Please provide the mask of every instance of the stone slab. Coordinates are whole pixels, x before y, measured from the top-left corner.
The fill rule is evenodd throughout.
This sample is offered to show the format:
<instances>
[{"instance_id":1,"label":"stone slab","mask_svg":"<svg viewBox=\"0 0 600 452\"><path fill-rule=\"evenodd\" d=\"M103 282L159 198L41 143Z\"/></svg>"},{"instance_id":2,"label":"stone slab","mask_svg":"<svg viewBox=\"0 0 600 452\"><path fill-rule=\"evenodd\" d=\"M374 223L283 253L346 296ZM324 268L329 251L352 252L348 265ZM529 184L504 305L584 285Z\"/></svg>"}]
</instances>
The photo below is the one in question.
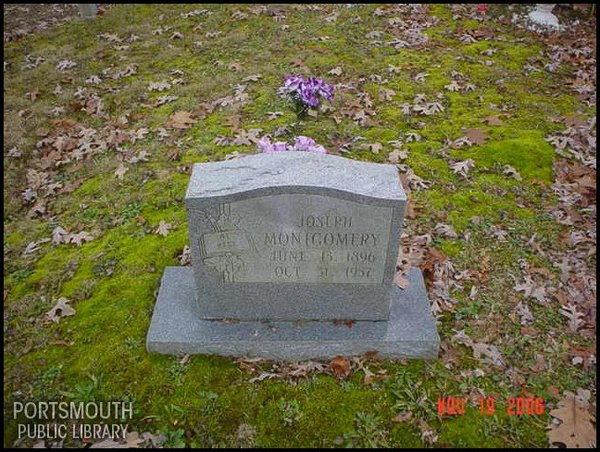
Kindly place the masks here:
<instances>
[{"instance_id":1,"label":"stone slab","mask_svg":"<svg viewBox=\"0 0 600 452\"><path fill-rule=\"evenodd\" d=\"M195 164L186 197L191 253L201 317L205 319L233 318L240 320L323 320L345 318L357 320L388 320L401 226L407 200L395 166L362 162L336 156L297 152L283 152L278 154L260 154L227 161Z\"/></svg>"},{"instance_id":2,"label":"stone slab","mask_svg":"<svg viewBox=\"0 0 600 452\"><path fill-rule=\"evenodd\" d=\"M188 206L204 198L211 198L259 190L270 191L288 187L316 189L316 193L334 194L335 191L361 196L371 201L381 200L388 201L392 200L406 201L406 195L399 181L398 171L395 165L357 161L352 159L333 155L328 155L305 152L282 152L278 153L264 153L223 161L194 164L192 177L188 186L185 199Z\"/></svg>"},{"instance_id":3,"label":"stone slab","mask_svg":"<svg viewBox=\"0 0 600 452\"><path fill-rule=\"evenodd\" d=\"M344 324L336 325L331 321L306 321L300 322L266 321L250 321L228 322L200 319L199 305L195 299L195 285L192 269L188 267L167 267L163 276L147 339L147 351L167 354L215 354L229 356L260 357L267 359L284 360L329 359L338 355L349 357L376 350L382 358L437 358L440 340L432 317L421 271L413 268L408 276L409 286L404 290L394 287L389 321L355 321L350 328Z\"/></svg>"}]
</instances>

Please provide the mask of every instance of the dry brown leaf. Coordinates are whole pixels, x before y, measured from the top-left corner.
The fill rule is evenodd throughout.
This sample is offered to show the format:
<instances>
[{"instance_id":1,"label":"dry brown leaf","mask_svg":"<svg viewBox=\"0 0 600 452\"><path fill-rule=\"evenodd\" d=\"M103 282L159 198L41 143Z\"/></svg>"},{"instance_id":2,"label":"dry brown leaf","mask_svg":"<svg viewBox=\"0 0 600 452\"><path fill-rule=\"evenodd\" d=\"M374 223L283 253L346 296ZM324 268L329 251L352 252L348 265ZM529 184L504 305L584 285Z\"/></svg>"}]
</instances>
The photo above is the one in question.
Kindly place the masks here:
<instances>
[{"instance_id":1,"label":"dry brown leaf","mask_svg":"<svg viewBox=\"0 0 600 452\"><path fill-rule=\"evenodd\" d=\"M396 285L402 289L406 289L409 285L409 280L403 277L403 275L399 272L397 272L394 278L394 283L395 281Z\"/></svg>"},{"instance_id":2,"label":"dry brown leaf","mask_svg":"<svg viewBox=\"0 0 600 452\"><path fill-rule=\"evenodd\" d=\"M52 231L52 241L54 244L67 243L68 241L67 239L68 233L66 230L59 226Z\"/></svg>"},{"instance_id":3,"label":"dry brown leaf","mask_svg":"<svg viewBox=\"0 0 600 452\"><path fill-rule=\"evenodd\" d=\"M433 444L437 442L438 436L435 431L429 426L425 420L419 418L418 423L418 427L421 431L421 439L429 444Z\"/></svg>"},{"instance_id":4,"label":"dry brown leaf","mask_svg":"<svg viewBox=\"0 0 600 452\"><path fill-rule=\"evenodd\" d=\"M117 179L121 179L122 180L125 174L125 173L130 169L121 163L115 172L114 175Z\"/></svg>"},{"instance_id":5,"label":"dry brown leaf","mask_svg":"<svg viewBox=\"0 0 600 452\"><path fill-rule=\"evenodd\" d=\"M564 117L564 123L569 127L579 127L586 126L588 121L584 118L578 115L571 115L569 116Z\"/></svg>"},{"instance_id":6,"label":"dry brown leaf","mask_svg":"<svg viewBox=\"0 0 600 452\"><path fill-rule=\"evenodd\" d=\"M485 118L485 123L486 121L488 125L493 126L499 126L503 125L503 121L499 118L497 116L493 116L493 115Z\"/></svg>"},{"instance_id":7,"label":"dry brown leaf","mask_svg":"<svg viewBox=\"0 0 600 452\"><path fill-rule=\"evenodd\" d=\"M196 119L192 118L192 113L185 111L178 111L172 115L169 119L166 124L169 127L180 129L187 129L191 127L196 121Z\"/></svg>"},{"instance_id":8,"label":"dry brown leaf","mask_svg":"<svg viewBox=\"0 0 600 452\"><path fill-rule=\"evenodd\" d=\"M423 272L425 277L432 276L435 264L439 263L444 262L447 258L442 252L433 247L427 249L427 254L426 252L425 260L420 266Z\"/></svg>"},{"instance_id":9,"label":"dry brown leaf","mask_svg":"<svg viewBox=\"0 0 600 452\"><path fill-rule=\"evenodd\" d=\"M200 103L198 107L194 112L194 116L199 117L197 118L203 119L210 114L214 110L214 106L212 103L208 103L204 102L205 103Z\"/></svg>"},{"instance_id":10,"label":"dry brown leaf","mask_svg":"<svg viewBox=\"0 0 600 452\"><path fill-rule=\"evenodd\" d=\"M75 309L68 305L69 300L61 296L57 301L56 305L46 313L46 317L53 322L58 323L62 317L71 316L75 314Z\"/></svg>"},{"instance_id":11,"label":"dry brown leaf","mask_svg":"<svg viewBox=\"0 0 600 452\"><path fill-rule=\"evenodd\" d=\"M180 365L184 365L188 363L190 359L190 355L188 354L184 354L180 360L179 363Z\"/></svg>"},{"instance_id":12,"label":"dry brown leaf","mask_svg":"<svg viewBox=\"0 0 600 452\"><path fill-rule=\"evenodd\" d=\"M593 418L584 405L573 397L567 397L558 402L558 408L549 412L556 418L560 419L562 423L548 431L548 436L551 444L558 443L564 444L568 448L593 448L596 440L596 434L594 426L592 423Z\"/></svg>"},{"instance_id":13,"label":"dry brown leaf","mask_svg":"<svg viewBox=\"0 0 600 452\"><path fill-rule=\"evenodd\" d=\"M407 421L411 419L413 415L412 412L408 411L403 411L405 412L401 412L392 419L392 422L401 423Z\"/></svg>"},{"instance_id":14,"label":"dry brown leaf","mask_svg":"<svg viewBox=\"0 0 600 452\"><path fill-rule=\"evenodd\" d=\"M458 237L457 233L456 233L452 227L452 226L442 223L437 223L433 230L434 233L442 236L449 239L457 239Z\"/></svg>"},{"instance_id":15,"label":"dry brown leaf","mask_svg":"<svg viewBox=\"0 0 600 452\"><path fill-rule=\"evenodd\" d=\"M557 387L553 385L550 386L546 388L546 390L551 396L557 399L560 398L560 393Z\"/></svg>"},{"instance_id":16,"label":"dry brown leaf","mask_svg":"<svg viewBox=\"0 0 600 452\"><path fill-rule=\"evenodd\" d=\"M373 143L372 143L365 145L365 148L369 149L372 153L377 154L382 150L383 146L381 143L377 142Z\"/></svg>"},{"instance_id":17,"label":"dry brown leaf","mask_svg":"<svg viewBox=\"0 0 600 452\"><path fill-rule=\"evenodd\" d=\"M167 236L172 228L172 224L167 223L163 220L161 220L159 224L159 225L155 231L155 233L163 236Z\"/></svg>"},{"instance_id":18,"label":"dry brown leaf","mask_svg":"<svg viewBox=\"0 0 600 452\"><path fill-rule=\"evenodd\" d=\"M466 137L473 143L479 145L483 145L488 138L487 132L480 129L468 129L465 133L465 137Z\"/></svg>"},{"instance_id":19,"label":"dry brown leaf","mask_svg":"<svg viewBox=\"0 0 600 452\"><path fill-rule=\"evenodd\" d=\"M463 161L458 161L454 163L449 165L451 170L455 173L460 175L466 179L471 169L474 167L475 163L472 159L468 159Z\"/></svg>"},{"instance_id":20,"label":"dry brown leaf","mask_svg":"<svg viewBox=\"0 0 600 452\"><path fill-rule=\"evenodd\" d=\"M83 242L87 242L92 241L94 237L90 234L84 231L82 231L76 234L69 234L67 237L67 241L70 243L75 243L78 247L82 246Z\"/></svg>"},{"instance_id":21,"label":"dry brown leaf","mask_svg":"<svg viewBox=\"0 0 600 452\"><path fill-rule=\"evenodd\" d=\"M541 372L545 369L546 365L543 355L539 354L538 353L536 363L530 367L531 371L535 373Z\"/></svg>"},{"instance_id":22,"label":"dry brown leaf","mask_svg":"<svg viewBox=\"0 0 600 452\"><path fill-rule=\"evenodd\" d=\"M177 256L181 266L187 266L191 265L191 251L189 246L185 245L183 249L181 254Z\"/></svg>"},{"instance_id":23,"label":"dry brown leaf","mask_svg":"<svg viewBox=\"0 0 600 452\"><path fill-rule=\"evenodd\" d=\"M51 240L48 238L44 238L37 241L31 242L27 245L25 249L22 253L23 256L30 254L39 249L39 245L43 243L49 242Z\"/></svg>"},{"instance_id":24,"label":"dry brown leaf","mask_svg":"<svg viewBox=\"0 0 600 452\"><path fill-rule=\"evenodd\" d=\"M522 178L518 172L515 168L509 165L504 165L503 170L503 174L514 177L517 181L522 181Z\"/></svg>"},{"instance_id":25,"label":"dry brown leaf","mask_svg":"<svg viewBox=\"0 0 600 452\"><path fill-rule=\"evenodd\" d=\"M395 164L399 162L399 160L403 160L407 158L409 153L405 150L397 149L395 150L390 152L388 156L388 162Z\"/></svg>"},{"instance_id":26,"label":"dry brown leaf","mask_svg":"<svg viewBox=\"0 0 600 452\"><path fill-rule=\"evenodd\" d=\"M473 343L471 347L472 348L475 359L480 359L481 357L483 362L488 362L496 366L503 368L506 366L501 355L499 351L496 346L488 344L482 343Z\"/></svg>"},{"instance_id":27,"label":"dry brown leaf","mask_svg":"<svg viewBox=\"0 0 600 452\"><path fill-rule=\"evenodd\" d=\"M349 361L343 357L338 355L330 361L329 367L333 374L339 379L343 379L347 378L350 374L351 370Z\"/></svg>"},{"instance_id":28,"label":"dry brown leaf","mask_svg":"<svg viewBox=\"0 0 600 452\"><path fill-rule=\"evenodd\" d=\"M380 88L378 92L378 99L381 101L388 101L392 100L392 98L396 93L393 89Z\"/></svg>"}]
</instances>

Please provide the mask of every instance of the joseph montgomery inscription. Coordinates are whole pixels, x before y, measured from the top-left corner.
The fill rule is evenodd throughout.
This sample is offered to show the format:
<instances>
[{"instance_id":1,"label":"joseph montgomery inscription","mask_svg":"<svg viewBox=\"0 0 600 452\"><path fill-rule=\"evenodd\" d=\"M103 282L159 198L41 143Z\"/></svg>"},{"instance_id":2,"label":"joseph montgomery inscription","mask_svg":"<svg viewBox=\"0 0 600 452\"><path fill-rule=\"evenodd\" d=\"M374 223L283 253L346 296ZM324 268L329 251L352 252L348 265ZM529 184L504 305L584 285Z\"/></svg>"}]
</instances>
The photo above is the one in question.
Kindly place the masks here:
<instances>
[{"instance_id":1,"label":"joseph montgomery inscription","mask_svg":"<svg viewBox=\"0 0 600 452\"><path fill-rule=\"evenodd\" d=\"M283 194L220 204L215 212L192 209L190 214L198 217L199 223L204 225L198 243L203 264L221 274L224 282L325 283L379 284L383 282L385 263L392 218L392 208L360 204L352 201L325 197L317 195Z\"/></svg>"}]
</instances>

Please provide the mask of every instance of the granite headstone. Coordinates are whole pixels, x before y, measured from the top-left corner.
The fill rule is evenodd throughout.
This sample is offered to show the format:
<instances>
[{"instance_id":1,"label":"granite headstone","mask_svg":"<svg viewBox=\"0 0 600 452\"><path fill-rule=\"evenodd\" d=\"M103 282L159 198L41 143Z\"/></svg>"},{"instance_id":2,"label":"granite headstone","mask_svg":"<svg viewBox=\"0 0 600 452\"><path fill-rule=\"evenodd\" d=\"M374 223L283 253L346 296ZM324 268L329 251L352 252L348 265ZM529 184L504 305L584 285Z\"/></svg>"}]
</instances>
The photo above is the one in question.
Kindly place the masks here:
<instances>
[{"instance_id":1,"label":"granite headstone","mask_svg":"<svg viewBox=\"0 0 600 452\"><path fill-rule=\"evenodd\" d=\"M314 359L376 351L383 357L436 357L440 340L431 315L421 272L414 268L408 276L409 284L403 291L393 283L406 198L395 166L362 162L340 157L302 152L283 152L194 165L185 199L188 217L192 267L166 267L147 339L147 350L163 353L210 353L239 356L258 356L274 359Z\"/></svg>"}]
</instances>

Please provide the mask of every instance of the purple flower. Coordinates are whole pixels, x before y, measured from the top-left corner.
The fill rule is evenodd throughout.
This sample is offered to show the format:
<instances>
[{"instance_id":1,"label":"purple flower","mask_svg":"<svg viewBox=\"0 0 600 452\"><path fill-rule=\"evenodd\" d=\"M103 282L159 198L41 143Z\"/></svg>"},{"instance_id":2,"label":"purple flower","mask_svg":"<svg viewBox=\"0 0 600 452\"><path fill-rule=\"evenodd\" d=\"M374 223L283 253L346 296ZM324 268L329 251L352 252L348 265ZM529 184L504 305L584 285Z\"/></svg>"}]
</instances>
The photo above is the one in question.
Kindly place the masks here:
<instances>
[{"instance_id":1,"label":"purple flower","mask_svg":"<svg viewBox=\"0 0 600 452\"><path fill-rule=\"evenodd\" d=\"M273 152L283 152L288 151L288 144L284 142L275 142L273 145Z\"/></svg>"},{"instance_id":2,"label":"purple flower","mask_svg":"<svg viewBox=\"0 0 600 452\"><path fill-rule=\"evenodd\" d=\"M257 146L260 151L264 153L284 152L292 149L284 142L279 142L271 143L270 139L265 136L257 141Z\"/></svg>"},{"instance_id":3,"label":"purple flower","mask_svg":"<svg viewBox=\"0 0 600 452\"><path fill-rule=\"evenodd\" d=\"M310 152L323 154L327 154L327 150L322 146L321 145L317 145L315 146L314 146L308 150Z\"/></svg>"},{"instance_id":4,"label":"purple flower","mask_svg":"<svg viewBox=\"0 0 600 452\"><path fill-rule=\"evenodd\" d=\"M269 153L274 152L273 146L271 143L269 138L265 136L266 137L263 137L257 141L257 146L260 151L264 153Z\"/></svg>"},{"instance_id":5,"label":"purple flower","mask_svg":"<svg viewBox=\"0 0 600 452\"><path fill-rule=\"evenodd\" d=\"M294 150L299 151L309 151L312 147L316 145L315 141L312 138L304 136L298 136L295 140L294 147L293 145Z\"/></svg>"},{"instance_id":6,"label":"purple flower","mask_svg":"<svg viewBox=\"0 0 600 452\"><path fill-rule=\"evenodd\" d=\"M278 142L272 143L268 137L264 137L258 140L257 146L260 151L264 153L270 153L290 151L300 151L327 154L327 150L322 146L317 144L312 138L304 136L299 136L295 138L294 146L284 142Z\"/></svg>"},{"instance_id":7,"label":"purple flower","mask_svg":"<svg viewBox=\"0 0 600 452\"><path fill-rule=\"evenodd\" d=\"M284 85L281 90L284 93L290 94L300 102L311 107L317 107L320 101L318 97L323 97L332 103L333 98L333 91L334 87L315 77L304 78L303 76L298 75L294 76L287 76L284 82Z\"/></svg>"},{"instance_id":8,"label":"purple flower","mask_svg":"<svg viewBox=\"0 0 600 452\"><path fill-rule=\"evenodd\" d=\"M300 76L288 76L285 80L284 85L284 89L287 91L292 92L298 90L304 79Z\"/></svg>"}]
</instances>

